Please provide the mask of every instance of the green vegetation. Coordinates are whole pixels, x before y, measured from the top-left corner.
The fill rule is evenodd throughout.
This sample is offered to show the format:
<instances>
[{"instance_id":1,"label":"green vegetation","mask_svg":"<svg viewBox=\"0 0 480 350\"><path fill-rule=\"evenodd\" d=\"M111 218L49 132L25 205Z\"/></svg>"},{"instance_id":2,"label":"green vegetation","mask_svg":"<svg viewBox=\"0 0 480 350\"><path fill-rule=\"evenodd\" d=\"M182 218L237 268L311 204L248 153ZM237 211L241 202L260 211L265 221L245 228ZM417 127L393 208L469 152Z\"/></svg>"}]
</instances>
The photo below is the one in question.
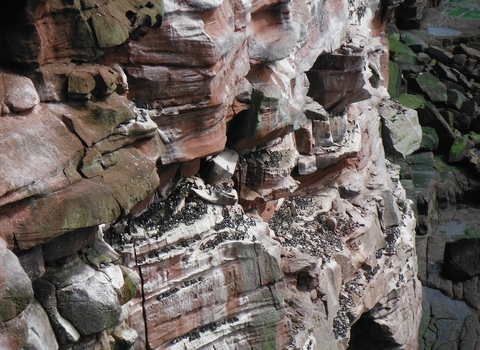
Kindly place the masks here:
<instances>
[{"instance_id":1,"label":"green vegetation","mask_svg":"<svg viewBox=\"0 0 480 350\"><path fill-rule=\"evenodd\" d=\"M391 61L389 61L389 76L388 93L390 94L391 98L396 98L399 96L401 88L401 75L402 73L400 67L395 63Z\"/></svg>"},{"instance_id":2,"label":"green vegetation","mask_svg":"<svg viewBox=\"0 0 480 350\"><path fill-rule=\"evenodd\" d=\"M457 17L461 16L470 10L467 8L454 8L450 10L449 15L451 17Z\"/></svg>"},{"instance_id":3,"label":"green vegetation","mask_svg":"<svg viewBox=\"0 0 480 350\"><path fill-rule=\"evenodd\" d=\"M422 95L418 95L403 93L397 99L401 104L409 108L413 109L424 108L426 103L425 99Z\"/></svg>"},{"instance_id":4,"label":"green vegetation","mask_svg":"<svg viewBox=\"0 0 480 350\"><path fill-rule=\"evenodd\" d=\"M475 11L470 11L466 13L466 14L462 16L462 18L471 19L480 19L480 11L478 10L473 10Z\"/></svg>"},{"instance_id":5,"label":"green vegetation","mask_svg":"<svg viewBox=\"0 0 480 350\"><path fill-rule=\"evenodd\" d=\"M429 96L432 101L437 102L443 102L447 101L447 88L437 77L430 73L422 73L417 76L417 81L421 89Z\"/></svg>"}]
</instances>

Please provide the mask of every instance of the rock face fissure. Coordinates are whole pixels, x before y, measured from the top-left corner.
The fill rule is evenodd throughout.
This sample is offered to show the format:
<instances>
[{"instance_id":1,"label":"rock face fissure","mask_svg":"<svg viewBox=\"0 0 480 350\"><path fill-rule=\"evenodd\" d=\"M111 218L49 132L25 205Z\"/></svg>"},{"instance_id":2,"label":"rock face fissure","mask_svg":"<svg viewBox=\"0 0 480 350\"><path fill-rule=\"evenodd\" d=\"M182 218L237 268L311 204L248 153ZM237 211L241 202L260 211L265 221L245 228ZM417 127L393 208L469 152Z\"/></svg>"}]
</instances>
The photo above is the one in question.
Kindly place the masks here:
<instances>
[{"instance_id":1,"label":"rock face fissure","mask_svg":"<svg viewBox=\"0 0 480 350\"><path fill-rule=\"evenodd\" d=\"M423 291L417 276L414 211L400 180L400 168L392 160L407 157L421 146L422 134L416 111L390 99L388 92L389 49L385 31L386 21L400 1L340 0L218 0L206 1L184 0L26 0L0 5L0 228L0 349L111 349L416 349Z\"/></svg>"}]
</instances>

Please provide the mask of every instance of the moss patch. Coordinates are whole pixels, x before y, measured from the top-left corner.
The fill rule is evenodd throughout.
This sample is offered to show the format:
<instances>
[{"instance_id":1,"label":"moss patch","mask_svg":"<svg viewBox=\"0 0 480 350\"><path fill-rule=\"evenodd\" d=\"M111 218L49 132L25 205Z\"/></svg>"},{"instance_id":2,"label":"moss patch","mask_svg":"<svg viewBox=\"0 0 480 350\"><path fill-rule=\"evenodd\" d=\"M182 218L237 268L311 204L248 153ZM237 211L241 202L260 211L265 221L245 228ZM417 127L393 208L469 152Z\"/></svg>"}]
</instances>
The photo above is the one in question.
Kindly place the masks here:
<instances>
[{"instance_id":1,"label":"moss patch","mask_svg":"<svg viewBox=\"0 0 480 350\"><path fill-rule=\"evenodd\" d=\"M457 138L456 138L450 149L449 154L449 162L457 162L462 160L466 152L470 146L468 138L464 137L459 137Z\"/></svg>"},{"instance_id":2,"label":"moss patch","mask_svg":"<svg viewBox=\"0 0 480 350\"><path fill-rule=\"evenodd\" d=\"M396 39L390 38L389 40L391 59L396 62L406 64L416 64L417 57L413 50L403 43Z\"/></svg>"},{"instance_id":3,"label":"moss patch","mask_svg":"<svg viewBox=\"0 0 480 350\"><path fill-rule=\"evenodd\" d=\"M416 56L412 49L411 49L406 45L398 40L391 38L389 40L390 50L391 52L396 53L404 53L410 55Z\"/></svg>"},{"instance_id":4,"label":"moss patch","mask_svg":"<svg viewBox=\"0 0 480 350\"><path fill-rule=\"evenodd\" d=\"M447 89L444 83L443 83L436 77L432 74L428 73L419 74L416 80L422 90L427 94L431 101L436 102L447 102Z\"/></svg>"},{"instance_id":5,"label":"moss patch","mask_svg":"<svg viewBox=\"0 0 480 350\"><path fill-rule=\"evenodd\" d=\"M389 61L389 76L388 93L390 94L391 98L396 98L399 96L401 88L401 70L399 66L395 63L391 61Z\"/></svg>"},{"instance_id":6,"label":"moss patch","mask_svg":"<svg viewBox=\"0 0 480 350\"><path fill-rule=\"evenodd\" d=\"M409 108L413 109L424 108L426 103L425 99L422 95L418 95L403 93L397 99L401 104Z\"/></svg>"},{"instance_id":7,"label":"moss patch","mask_svg":"<svg viewBox=\"0 0 480 350\"><path fill-rule=\"evenodd\" d=\"M450 10L449 15L451 17L457 17L461 16L470 10L467 8L455 8Z\"/></svg>"},{"instance_id":8,"label":"moss patch","mask_svg":"<svg viewBox=\"0 0 480 350\"><path fill-rule=\"evenodd\" d=\"M471 11L462 16L462 18L467 19L480 19L480 11L478 10L473 10L475 11Z\"/></svg>"}]
</instances>

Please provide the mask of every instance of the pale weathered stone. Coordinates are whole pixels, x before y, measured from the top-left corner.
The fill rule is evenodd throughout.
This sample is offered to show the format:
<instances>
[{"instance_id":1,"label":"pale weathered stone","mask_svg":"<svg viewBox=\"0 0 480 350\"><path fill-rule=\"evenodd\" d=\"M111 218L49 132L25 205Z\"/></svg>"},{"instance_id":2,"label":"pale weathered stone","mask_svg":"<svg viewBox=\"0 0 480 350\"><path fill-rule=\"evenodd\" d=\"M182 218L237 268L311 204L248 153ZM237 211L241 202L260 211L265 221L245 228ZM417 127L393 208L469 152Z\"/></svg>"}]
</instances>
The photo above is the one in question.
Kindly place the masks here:
<instances>
[{"instance_id":1,"label":"pale weathered stone","mask_svg":"<svg viewBox=\"0 0 480 350\"><path fill-rule=\"evenodd\" d=\"M27 341L28 343L27 348L39 350L44 348L55 350L59 348L54 332L48 318L47 314L40 304L34 300L24 312L26 321L28 328L28 337Z\"/></svg>"},{"instance_id":2,"label":"pale weathered stone","mask_svg":"<svg viewBox=\"0 0 480 350\"><path fill-rule=\"evenodd\" d=\"M105 242L97 239L93 241L85 254L87 260L89 264L97 268L97 269L101 267L101 265L108 265L114 263L119 263L120 255L114 251L112 247Z\"/></svg>"},{"instance_id":3,"label":"pale weathered stone","mask_svg":"<svg viewBox=\"0 0 480 350\"><path fill-rule=\"evenodd\" d=\"M117 324L121 311L120 304L117 298L117 294L104 275L100 273L96 273L91 277L79 283L71 284L60 289L56 292L58 309L61 315L71 322L82 336L97 333L102 331ZM80 318L77 316L84 314L90 315L90 318Z\"/></svg>"},{"instance_id":4,"label":"pale weathered stone","mask_svg":"<svg viewBox=\"0 0 480 350\"><path fill-rule=\"evenodd\" d=\"M206 179L207 183L217 186L224 186L230 184L232 180L233 175L235 171L238 160L238 155L235 151L231 150L225 150L225 151L213 157L210 161L207 166L207 170Z\"/></svg>"},{"instance_id":5,"label":"pale weathered stone","mask_svg":"<svg viewBox=\"0 0 480 350\"><path fill-rule=\"evenodd\" d=\"M68 344L77 342L80 338L80 335L73 325L67 320L60 315L57 306L57 301L55 293L55 285L44 279L38 279L33 282L36 297L47 313L51 324L59 343L62 344Z\"/></svg>"},{"instance_id":6,"label":"pale weathered stone","mask_svg":"<svg viewBox=\"0 0 480 350\"><path fill-rule=\"evenodd\" d=\"M23 269L17 257L12 252L7 249L5 245L0 243L0 253L1 262L0 269L0 274L2 274L3 283L0 284L0 318L1 322L6 322L13 319L22 313L33 300L33 289L29 278Z\"/></svg>"},{"instance_id":7,"label":"pale weathered stone","mask_svg":"<svg viewBox=\"0 0 480 350\"><path fill-rule=\"evenodd\" d=\"M312 120L312 127L313 131L312 131L314 138L314 144L317 146L325 146L327 147L332 145L333 143L331 128L330 121L316 120Z\"/></svg>"},{"instance_id":8,"label":"pale weathered stone","mask_svg":"<svg viewBox=\"0 0 480 350\"><path fill-rule=\"evenodd\" d=\"M344 138L348 129L347 123L347 114L341 114L343 115L335 116L330 116L329 121L330 126L332 135L332 138L334 142L341 142Z\"/></svg>"},{"instance_id":9,"label":"pale weathered stone","mask_svg":"<svg viewBox=\"0 0 480 350\"><path fill-rule=\"evenodd\" d=\"M15 350L20 349L27 345L28 337L28 326L24 315L23 313L18 316L12 320L0 323L0 345L2 349L9 350Z\"/></svg>"},{"instance_id":10,"label":"pale weathered stone","mask_svg":"<svg viewBox=\"0 0 480 350\"><path fill-rule=\"evenodd\" d=\"M37 105L40 101L39 96L31 80L25 77L11 74L2 74L0 77L3 81L3 87L5 95L4 103L8 106L9 109L14 112L20 112L28 110Z\"/></svg>"},{"instance_id":11,"label":"pale weathered stone","mask_svg":"<svg viewBox=\"0 0 480 350\"><path fill-rule=\"evenodd\" d=\"M382 135L386 152L398 156L405 157L410 154L419 149L422 138L422 130L418 121L417 113L415 110L404 107L393 101L383 101L379 113L382 120Z\"/></svg>"},{"instance_id":12,"label":"pale weathered stone","mask_svg":"<svg viewBox=\"0 0 480 350\"><path fill-rule=\"evenodd\" d=\"M316 158L315 156L299 156L298 163L297 162L299 175L306 175L314 173L317 171Z\"/></svg>"}]
</instances>

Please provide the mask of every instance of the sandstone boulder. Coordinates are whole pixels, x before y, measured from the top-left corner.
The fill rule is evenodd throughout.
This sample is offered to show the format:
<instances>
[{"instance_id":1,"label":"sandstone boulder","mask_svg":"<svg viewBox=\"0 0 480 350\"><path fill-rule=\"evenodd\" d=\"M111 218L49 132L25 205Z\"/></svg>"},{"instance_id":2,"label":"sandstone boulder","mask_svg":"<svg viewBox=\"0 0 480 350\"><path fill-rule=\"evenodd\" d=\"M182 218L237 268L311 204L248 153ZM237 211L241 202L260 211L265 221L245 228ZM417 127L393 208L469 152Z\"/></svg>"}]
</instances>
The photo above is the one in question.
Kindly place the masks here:
<instances>
[{"instance_id":1,"label":"sandstone boulder","mask_svg":"<svg viewBox=\"0 0 480 350\"><path fill-rule=\"evenodd\" d=\"M320 56L307 74L310 82L310 87L308 95L320 104L326 109L337 113L343 111L348 104L366 99L370 97L369 92L364 89L365 82L362 71L365 64L363 56L355 55L326 54Z\"/></svg>"},{"instance_id":2,"label":"sandstone boulder","mask_svg":"<svg viewBox=\"0 0 480 350\"><path fill-rule=\"evenodd\" d=\"M121 309L117 294L104 274L97 273L80 283L74 283L57 290L56 294L58 309L61 315L71 322L81 335L88 335L98 333L117 324L121 313ZM89 315L89 317L77 317L80 315Z\"/></svg>"},{"instance_id":3,"label":"sandstone boulder","mask_svg":"<svg viewBox=\"0 0 480 350\"><path fill-rule=\"evenodd\" d=\"M10 74L1 74L0 77L3 80L0 86L0 97L5 100L3 102L12 112L17 113L26 111L39 104L40 100L39 96L32 81L26 77Z\"/></svg>"},{"instance_id":4,"label":"sandstone boulder","mask_svg":"<svg viewBox=\"0 0 480 350\"><path fill-rule=\"evenodd\" d=\"M449 52L444 50L437 46L429 46L425 51L429 56L438 61L448 66L451 62L453 60L454 56L453 54Z\"/></svg>"},{"instance_id":5,"label":"sandstone boulder","mask_svg":"<svg viewBox=\"0 0 480 350\"><path fill-rule=\"evenodd\" d=\"M55 238L49 242L42 245L43 257L46 262L47 262L65 257L75 254L81 249L91 243L95 238L95 236L98 232L98 227L94 226L93 227L83 228L67 233Z\"/></svg>"},{"instance_id":6,"label":"sandstone boulder","mask_svg":"<svg viewBox=\"0 0 480 350\"><path fill-rule=\"evenodd\" d=\"M28 344L26 348L34 350L49 349L55 350L60 348L46 312L42 307L39 302L35 301L25 310L25 317L28 328L28 338L27 340Z\"/></svg>"},{"instance_id":7,"label":"sandstone boulder","mask_svg":"<svg viewBox=\"0 0 480 350\"><path fill-rule=\"evenodd\" d=\"M235 151L227 149L221 153L215 156L209 161L207 162L207 166L205 178L207 183L218 186L222 187L231 184L233 175L235 171L239 157Z\"/></svg>"},{"instance_id":8,"label":"sandstone boulder","mask_svg":"<svg viewBox=\"0 0 480 350\"><path fill-rule=\"evenodd\" d=\"M0 323L0 345L2 349L9 350L15 350L20 349L26 346L28 341L28 326L24 315L20 313L20 315L13 319L12 320Z\"/></svg>"},{"instance_id":9,"label":"sandstone boulder","mask_svg":"<svg viewBox=\"0 0 480 350\"><path fill-rule=\"evenodd\" d=\"M55 285L45 279L38 279L33 282L36 297L48 315L51 324L59 343L64 345L75 343L79 340L81 336L72 324L59 313L57 305L57 301L55 293L56 291Z\"/></svg>"},{"instance_id":10,"label":"sandstone boulder","mask_svg":"<svg viewBox=\"0 0 480 350\"><path fill-rule=\"evenodd\" d=\"M90 72L84 71L74 70L70 75L68 79L68 96L71 98L85 99L87 100L91 98L91 94L95 87L95 80Z\"/></svg>"},{"instance_id":11,"label":"sandstone boulder","mask_svg":"<svg viewBox=\"0 0 480 350\"><path fill-rule=\"evenodd\" d=\"M4 165L1 170L0 191L0 204L4 205L13 202L38 194L58 190L68 186L69 180L63 170L78 164L79 159L83 154L83 145L68 129L65 124L44 108L38 108L30 113L30 118L23 117L19 118L11 117L4 117L0 119L1 129L1 139L2 149L12 149L12 152L3 152L0 156ZM34 137L38 134L42 134L42 138Z\"/></svg>"},{"instance_id":12,"label":"sandstone boulder","mask_svg":"<svg viewBox=\"0 0 480 350\"><path fill-rule=\"evenodd\" d=\"M33 300L33 292L32 285L28 276L23 269L14 253L7 249L5 242L1 239L0 244L0 322L6 322L13 319L22 313Z\"/></svg>"}]
</instances>

